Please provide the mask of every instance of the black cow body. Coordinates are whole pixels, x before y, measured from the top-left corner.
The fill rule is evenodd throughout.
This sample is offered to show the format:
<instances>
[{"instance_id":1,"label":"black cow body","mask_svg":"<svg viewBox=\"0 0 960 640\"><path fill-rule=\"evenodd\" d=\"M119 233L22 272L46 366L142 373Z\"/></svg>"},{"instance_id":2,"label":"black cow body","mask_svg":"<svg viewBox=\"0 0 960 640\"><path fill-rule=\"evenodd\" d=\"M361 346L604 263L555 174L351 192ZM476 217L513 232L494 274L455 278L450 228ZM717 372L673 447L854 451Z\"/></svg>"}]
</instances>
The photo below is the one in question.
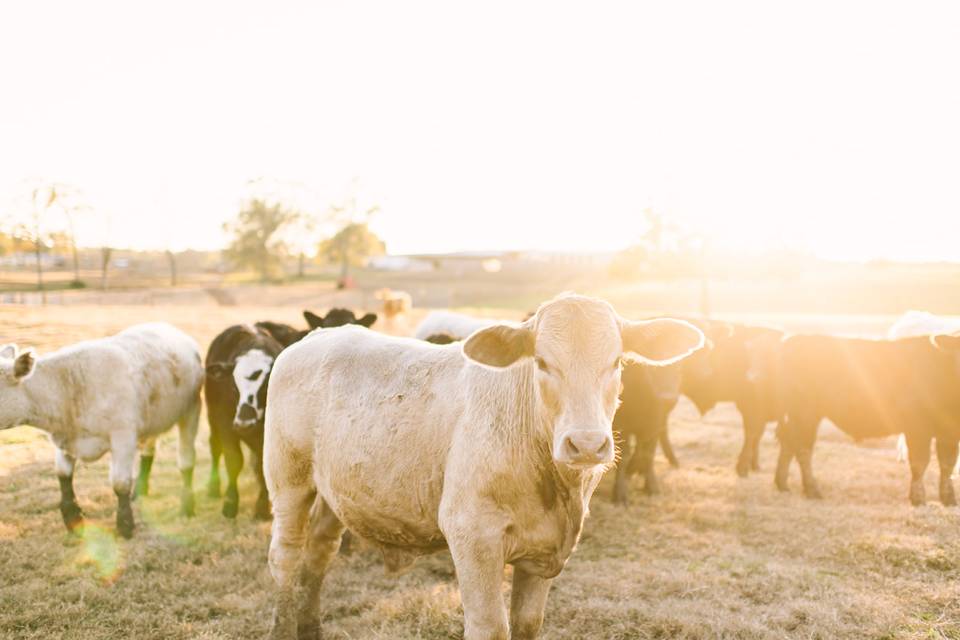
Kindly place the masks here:
<instances>
[{"instance_id":1,"label":"black cow body","mask_svg":"<svg viewBox=\"0 0 960 640\"><path fill-rule=\"evenodd\" d=\"M797 335L784 340L782 350L783 396L786 418L778 432L781 448L776 477L777 487L786 492L789 464L795 456L801 469L805 495L814 498L822 497L812 471L812 454L819 424L824 417L857 440L903 433L907 441L911 471L910 499L915 505L924 502L923 474L929 462L931 440L936 439L940 476L940 499L946 505L957 504L950 476L957 459L960 436L960 381L956 351L939 348L927 337L892 340L870 340L821 336Z\"/></svg>"},{"instance_id":2,"label":"black cow body","mask_svg":"<svg viewBox=\"0 0 960 640\"><path fill-rule=\"evenodd\" d=\"M231 518L236 516L239 506L237 479L244 463L241 443L245 443L254 457L254 467L260 488L255 510L255 518L264 519L270 518L270 506L262 471L263 430L269 374L272 363L282 350L306 336L313 329L334 327L354 323L369 327L377 318L376 314L367 314L359 319L349 309L333 308L323 318L307 310L302 313L310 328L306 330L300 330L285 324L267 321L258 322L254 325L238 325L230 327L217 336L211 344L206 357L206 378L204 389L210 427L210 444L212 465L207 494L217 498L220 493L219 460L223 456L228 475L228 483L222 513ZM256 382L263 376L255 397L242 403L234 374L237 362L256 349L267 357L261 358L263 366L244 372L250 382Z\"/></svg>"},{"instance_id":3,"label":"black cow body","mask_svg":"<svg viewBox=\"0 0 960 640\"><path fill-rule=\"evenodd\" d=\"M780 330L768 327L698 320L688 320L699 327L711 341L714 348L703 350L684 361L681 388L682 393L692 400L703 416L719 402L729 401L735 404L742 417L744 437L736 468L738 475L746 477L750 470L759 470L759 442L768 423L779 421L783 412L779 396L778 364L780 344L784 334ZM669 439L665 434L666 452L669 448Z\"/></svg>"},{"instance_id":4,"label":"black cow body","mask_svg":"<svg viewBox=\"0 0 960 640\"><path fill-rule=\"evenodd\" d=\"M622 372L621 404L614 418L613 428L619 435L621 446L621 459L616 472L613 496L614 503L624 504L628 502L629 477L635 473L643 473L645 480L644 491L649 495L659 494L659 482L656 475L653 460L657 445L666 432L669 415L678 402L681 384L681 364L660 367L626 362Z\"/></svg>"}]
</instances>

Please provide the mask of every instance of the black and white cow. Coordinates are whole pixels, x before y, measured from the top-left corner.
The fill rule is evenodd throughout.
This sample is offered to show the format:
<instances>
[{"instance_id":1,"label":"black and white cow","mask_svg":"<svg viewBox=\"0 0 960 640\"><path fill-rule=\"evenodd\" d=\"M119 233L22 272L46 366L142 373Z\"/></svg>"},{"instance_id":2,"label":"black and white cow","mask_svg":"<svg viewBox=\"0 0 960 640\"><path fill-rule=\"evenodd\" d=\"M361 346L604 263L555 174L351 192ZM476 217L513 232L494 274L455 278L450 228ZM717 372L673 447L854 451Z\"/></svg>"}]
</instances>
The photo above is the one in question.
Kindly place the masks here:
<instances>
[{"instance_id":1,"label":"black and white cow","mask_svg":"<svg viewBox=\"0 0 960 640\"><path fill-rule=\"evenodd\" d=\"M206 357L206 379L204 390L208 408L212 464L207 493L213 497L220 497L219 459L223 456L228 476L228 482L223 508L224 517L236 517L239 506L237 479L243 465L241 442L247 445L254 457L254 467L260 488L255 510L255 518L268 519L270 515L269 501L262 473L263 424L269 375L275 359L283 349L300 340L313 329L334 327L346 324L359 324L368 327L377 319L376 314L366 314L358 320L351 309L334 308L324 318L306 310L302 313L310 328L304 331L281 323L265 321L250 325L235 325L222 332L211 344Z\"/></svg>"}]
</instances>

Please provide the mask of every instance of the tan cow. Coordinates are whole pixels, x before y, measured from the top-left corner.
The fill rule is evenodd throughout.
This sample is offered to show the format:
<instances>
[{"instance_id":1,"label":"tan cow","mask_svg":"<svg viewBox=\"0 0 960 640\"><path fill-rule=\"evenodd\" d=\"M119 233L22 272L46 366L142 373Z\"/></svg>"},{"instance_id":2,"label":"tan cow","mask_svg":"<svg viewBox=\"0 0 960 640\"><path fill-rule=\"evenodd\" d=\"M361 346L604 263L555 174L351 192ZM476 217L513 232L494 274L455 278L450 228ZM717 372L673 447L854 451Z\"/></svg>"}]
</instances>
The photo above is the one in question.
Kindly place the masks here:
<instances>
[{"instance_id":1,"label":"tan cow","mask_svg":"<svg viewBox=\"0 0 960 640\"><path fill-rule=\"evenodd\" d=\"M265 474L275 510L268 565L279 587L271 638L318 638L320 584L346 527L380 547L389 570L401 569L421 554L448 547L455 563L465 616L465 639L532 638L538 635L551 579L559 574L577 543L591 496L605 470L614 462L612 419L617 408L622 354L630 352L643 362L668 365L701 347L704 336L691 324L666 318L636 323L621 319L607 302L569 294L544 304L531 319L518 326L496 325L475 332L465 343L440 346L407 338L388 337L354 327L317 331L282 353L275 363L267 401ZM515 566L509 625L500 592L505 563Z\"/></svg>"}]
</instances>

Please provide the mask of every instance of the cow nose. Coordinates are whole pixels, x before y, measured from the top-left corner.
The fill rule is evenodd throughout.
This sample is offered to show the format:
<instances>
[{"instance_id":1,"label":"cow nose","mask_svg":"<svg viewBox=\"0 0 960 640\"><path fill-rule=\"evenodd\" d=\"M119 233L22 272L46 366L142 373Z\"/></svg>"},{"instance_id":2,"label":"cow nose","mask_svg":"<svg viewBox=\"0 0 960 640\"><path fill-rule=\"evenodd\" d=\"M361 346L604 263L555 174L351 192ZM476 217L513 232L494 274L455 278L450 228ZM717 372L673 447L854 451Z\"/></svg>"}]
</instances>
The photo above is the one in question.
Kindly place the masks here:
<instances>
[{"instance_id":1,"label":"cow nose","mask_svg":"<svg viewBox=\"0 0 960 640\"><path fill-rule=\"evenodd\" d=\"M257 410L249 404L244 403L240 407L236 415L234 422L234 426L240 428L249 427L256 423L259 416Z\"/></svg>"},{"instance_id":2,"label":"cow nose","mask_svg":"<svg viewBox=\"0 0 960 640\"><path fill-rule=\"evenodd\" d=\"M613 443L612 436L605 431L580 429L567 432L564 436L561 443L558 461L570 464L584 465L589 464L601 464L613 462Z\"/></svg>"}]
</instances>

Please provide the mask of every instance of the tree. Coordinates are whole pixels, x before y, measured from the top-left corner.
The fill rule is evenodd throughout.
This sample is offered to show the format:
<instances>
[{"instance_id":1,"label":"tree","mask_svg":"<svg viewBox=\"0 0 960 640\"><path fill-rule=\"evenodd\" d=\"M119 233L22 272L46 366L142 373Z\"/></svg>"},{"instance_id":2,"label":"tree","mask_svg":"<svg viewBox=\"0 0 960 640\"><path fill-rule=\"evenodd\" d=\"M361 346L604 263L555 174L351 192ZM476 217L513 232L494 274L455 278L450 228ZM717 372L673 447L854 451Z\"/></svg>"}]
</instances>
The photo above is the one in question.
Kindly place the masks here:
<instances>
[{"instance_id":1,"label":"tree","mask_svg":"<svg viewBox=\"0 0 960 640\"><path fill-rule=\"evenodd\" d=\"M340 282L345 282L349 274L349 266L362 266L369 257L385 254L385 243L369 229L366 222L352 222L343 227L337 234L321 243L318 251L319 255L332 263L339 263L341 267Z\"/></svg>"},{"instance_id":2,"label":"tree","mask_svg":"<svg viewBox=\"0 0 960 640\"><path fill-rule=\"evenodd\" d=\"M285 238L285 233L300 217L299 213L280 204L269 204L259 199L253 199L240 212L235 220L224 224L224 229L233 237L225 252L226 257L239 266L251 268L258 272L262 281L267 281L281 268L283 259L289 252L288 242Z\"/></svg>"}]
</instances>

